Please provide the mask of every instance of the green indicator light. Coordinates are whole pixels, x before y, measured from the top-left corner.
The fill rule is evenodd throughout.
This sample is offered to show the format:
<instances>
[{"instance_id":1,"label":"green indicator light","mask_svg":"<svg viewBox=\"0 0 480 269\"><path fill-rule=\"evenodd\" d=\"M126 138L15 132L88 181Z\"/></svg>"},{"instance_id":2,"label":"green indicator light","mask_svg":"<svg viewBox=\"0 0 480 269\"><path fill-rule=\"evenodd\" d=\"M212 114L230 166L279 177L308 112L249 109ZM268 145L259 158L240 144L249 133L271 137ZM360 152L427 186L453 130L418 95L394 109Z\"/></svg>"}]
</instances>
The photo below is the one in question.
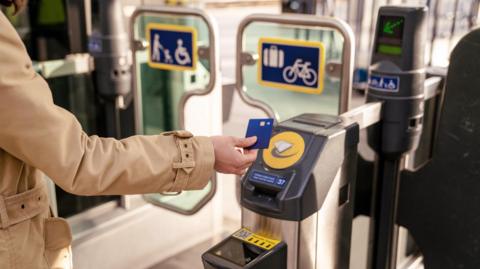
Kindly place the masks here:
<instances>
[{"instance_id":1,"label":"green indicator light","mask_svg":"<svg viewBox=\"0 0 480 269\"><path fill-rule=\"evenodd\" d=\"M378 52L380 53L394 55L401 55L402 51L402 48L397 46L386 45L384 44L380 44L378 47Z\"/></svg>"},{"instance_id":2,"label":"green indicator light","mask_svg":"<svg viewBox=\"0 0 480 269\"><path fill-rule=\"evenodd\" d=\"M403 22L403 20L398 20L396 21L387 21L383 27L383 32L389 34L394 34L394 32L395 28L399 27Z\"/></svg>"}]
</instances>

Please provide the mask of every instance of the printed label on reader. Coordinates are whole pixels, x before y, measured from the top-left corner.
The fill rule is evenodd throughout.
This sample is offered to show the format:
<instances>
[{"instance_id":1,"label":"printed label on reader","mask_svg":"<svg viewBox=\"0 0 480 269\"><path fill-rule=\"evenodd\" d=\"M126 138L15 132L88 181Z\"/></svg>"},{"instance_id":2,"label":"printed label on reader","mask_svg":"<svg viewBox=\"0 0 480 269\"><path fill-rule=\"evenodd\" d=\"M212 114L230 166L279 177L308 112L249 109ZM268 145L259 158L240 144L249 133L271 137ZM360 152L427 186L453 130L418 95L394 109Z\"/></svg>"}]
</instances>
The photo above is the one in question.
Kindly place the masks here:
<instances>
[{"instance_id":1,"label":"printed label on reader","mask_svg":"<svg viewBox=\"0 0 480 269\"><path fill-rule=\"evenodd\" d=\"M266 250L270 250L281 242L278 240L268 238L254 233L244 228L242 228L233 234L232 236L243 241L259 247Z\"/></svg>"},{"instance_id":2,"label":"printed label on reader","mask_svg":"<svg viewBox=\"0 0 480 269\"><path fill-rule=\"evenodd\" d=\"M262 172L256 171L252 171L251 175L249 178L250 181L266 184L275 188L278 188L283 189L287 182L287 178L283 176L281 176L269 174Z\"/></svg>"}]
</instances>

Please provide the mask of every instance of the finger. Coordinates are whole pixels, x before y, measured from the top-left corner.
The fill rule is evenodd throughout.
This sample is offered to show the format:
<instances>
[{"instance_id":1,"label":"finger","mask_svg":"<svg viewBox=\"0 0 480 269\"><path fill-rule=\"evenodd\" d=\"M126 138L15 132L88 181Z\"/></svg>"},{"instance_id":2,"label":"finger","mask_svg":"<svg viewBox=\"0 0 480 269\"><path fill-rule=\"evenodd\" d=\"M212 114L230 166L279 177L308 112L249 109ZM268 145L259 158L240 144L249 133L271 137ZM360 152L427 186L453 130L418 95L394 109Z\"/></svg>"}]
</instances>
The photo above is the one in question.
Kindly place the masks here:
<instances>
[{"instance_id":1,"label":"finger","mask_svg":"<svg viewBox=\"0 0 480 269\"><path fill-rule=\"evenodd\" d=\"M245 169L235 169L234 172L234 174L241 176L245 174Z\"/></svg>"},{"instance_id":2,"label":"finger","mask_svg":"<svg viewBox=\"0 0 480 269\"><path fill-rule=\"evenodd\" d=\"M249 151L245 151L243 156L246 163L252 163L257 159L258 151L259 150L247 150Z\"/></svg>"},{"instance_id":3,"label":"finger","mask_svg":"<svg viewBox=\"0 0 480 269\"><path fill-rule=\"evenodd\" d=\"M257 139L257 137L255 136L251 137L245 138L235 138L235 146L243 148L251 146L256 143Z\"/></svg>"},{"instance_id":4,"label":"finger","mask_svg":"<svg viewBox=\"0 0 480 269\"><path fill-rule=\"evenodd\" d=\"M253 163L248 163L239 168L240 169L241 169L245 170L249 168Z\"/></svg>"}]
</instances>

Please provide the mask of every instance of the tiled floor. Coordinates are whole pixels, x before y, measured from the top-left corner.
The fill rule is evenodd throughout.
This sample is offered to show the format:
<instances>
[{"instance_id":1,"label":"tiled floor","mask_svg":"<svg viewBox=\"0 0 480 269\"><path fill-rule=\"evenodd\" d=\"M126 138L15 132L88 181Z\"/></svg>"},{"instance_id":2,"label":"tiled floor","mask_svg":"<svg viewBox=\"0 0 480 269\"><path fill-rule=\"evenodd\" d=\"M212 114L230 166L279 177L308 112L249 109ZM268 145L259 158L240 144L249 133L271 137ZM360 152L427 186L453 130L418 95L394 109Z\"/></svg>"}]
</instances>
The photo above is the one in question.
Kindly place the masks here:
<instances>
[{"instance_id":1,"label":"tiled floor","mask_svg":"<svg viewBox=\"0 0 480 269\"><path fill-rule=\"evenodd\" d=\"M203 268L201 259L201 255L210 248L213 244L213 240L208 240L201 243L179 254L153 266L148 269L192 269Z\"/></svg>"}]
</instances>

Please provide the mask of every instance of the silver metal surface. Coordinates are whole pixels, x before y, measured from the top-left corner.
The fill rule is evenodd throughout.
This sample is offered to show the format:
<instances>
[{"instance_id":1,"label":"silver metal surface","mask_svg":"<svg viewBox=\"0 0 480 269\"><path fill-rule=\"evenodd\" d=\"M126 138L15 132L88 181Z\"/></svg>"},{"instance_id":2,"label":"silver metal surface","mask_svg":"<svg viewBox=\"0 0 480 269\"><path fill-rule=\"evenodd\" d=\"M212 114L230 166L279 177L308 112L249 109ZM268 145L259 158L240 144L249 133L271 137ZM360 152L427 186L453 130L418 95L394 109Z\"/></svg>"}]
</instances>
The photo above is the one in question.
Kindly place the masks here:
<instances>
[{"instance_id":1,"label":"silver metal surface","mask_svg":"<svg viewBox=\"0 0 480 269\"><path fill-rule=\"evenodd\" d=\"M342 184L342 171L340 168L337 173L321 209L316 213L299 222L276 219L261 215L242 207L242 226L256 233L270 238L284 241L287 245L287 269L331 269L348 268L348 259L343 259L341 252L349 253L349 246L352 215L345 214L347 210L351 210L351 202L343 205L339 207L339 191ZM319 168L316 172L321 172Z\"/></svg>"},{"instance_id":2,"label":"silver metal surface","mask_svg":"<svg viewBox=\"0 0 480 269\"><path fill-rule=\"evenodd\" d=\"M339 269L348 268L350 251L351 229L353 214L353 202L351 194L353 186L352 175L349 170L351 162L357 160L349 154L334 156L326 153L347 151L344 138L346 133L344 131L332 135L332 140L325 144L322 151L312 171L312 176L316 182L312 185L317 189L316 203L320 205L320 210L300 221L293 221L277 219L262 215L242 207L242 226L254 232L267 237L284 241L287 245L287 269ZM348 197L345 203L340 204L340 189L348 187Z\"/></svg>"},{"instance_id":3,"label":"silver metal surface","mask_svg":"<svg viewBox=\"0 0 480 269\"><path fill-rule=\"evenodd\" d=\"M131 47L134 49L139 47L138 40L135 40L135 22L138 17L145 14L173 16L191 16L200 18L206 23L209 33L209 51L208 55L210 67L209 74L210 72L209 82L205 89L198 89L184 93L179 104L179 125L182 130L185 124L185 105L188 99L193 96L198 96L207 95L213 91L217 79L219 55L217 50L218 46L217 40L218 30L211 17L202 10L192 8L156 6L143 6L138 8L133 12L129 22L130 36ZM143 126L142 99L141 90L137 88L138 83L136 61L136 56L134 52L133 54L134 90L135 97L134 99L135 107L135 122L137 134L143 134Z\"/></svg>"},{"instance_id":4,"label":"silver metal surface","mask_svg":"<svg viewBox=\"0 0 480 269\"><path fill-rule=\"evenodd\" d=\"M148 47L149 46L148 41L144 40L146 39L142 39L140 40L134 40L132 46L133 50L137 51L146 50Z\"/></svg>"},{"instance_id":5,"label":"silver metal surface","mask_svg":"<svg viewBox=\"0 0 480 269\"><path fill-rule=\"evenodd\" d=\"M342 64L339 62L330 62L326 64L326 72L329 76L337 78L341 78L342 72Z\"/></svg>"},{"instance_id":6,"label":"silver metal surface","mask_svg":"<svg viewBox=\"0 0 480 269\"><path fill-rule=\"evenodd\" d=\"M241 56L241 61L240 61L242 65L254 65L257 63L259 56L259 54L258 53L242 52Z\"/></svg>"},{"instance_id":7,"label":"silver metal surface","mask_svg":"<svg viewBox=\"0 0 480 269\"><path fill-rule=\"evenodd\" d=\"M94 69L93 60L89 54L70 54L65 57L65 59L36 62L33 63L33 68L45 78L52 78L64 76L83 74L92 72Z\"/></svg>"},{"instance_id":8,"label":"silver metal surface","mask_svg":"<svg viewBox=\"0 0 480 269\"><path fill-rule=\"evenodd\" d=\"M380 121L381 119L381 114L382 102L371 102L373 103L368 103L358 107L340 115L340 116L345 123L351 123L355 122L358 123L360 129L366 128Z\"/></svg>"},{"instance_id":9,"label":"silver metal surface","mask_svg":"<svg viewBox=\"0 0 480 269\"><path fill-rule=\"evenodd\" d=\"M335 269L348 268L349 264L348 256L350 253L350 240L351 234L352 214L348 214L348 210L352 210L352 201L339 207L339 191L341 187L342 170L339 170L321 209L317 214L318 215L316 245L316 267L300 267L298 268Z\"/></svg>"},{"instance_id":10,"label":"silver metal surface","mask_svg":"<svg viewBox=\"0 0 480 269\"><path fill-rule=\"evenodd\" d=\"M243 35L244 31L248 25L254 22L261 22L310 27L325 27L334 29L340 32L344 39L344 45L342 59L342 73L340 98L339 109L339 114L348 111L351 97L351 89L353 78L354 56L354 35L349 25L343 21L332 17L325 17L309 15L305 15L283 14L279 15L265 14L255 14L247 17L241 22L237 32L236 71L236 87L242 99L248 104L262 110L271 117L275 117L273 110L268 104L252 98L245 94L245 89L242 71L242 65L245 61L245 53L243 52L244 44Z\"/></svg>"},{"instance_id":11,"label":"silver metal surface","mask_svg":"<svg viewBox=\"0 0 480 269\"><path fill-rule=\"evenodd\" d=\"M281 220L268 217L261 215L242 207L242 227L246 228L254 232L269 238L280 240L284 241L287 245L287 269L297 268L298 261L300 228L300 222Z\"/></svg>"},{"instance_id":12,"label":"silver metal surface","mask_svg":"<svg viewBox=\"0 0 480 269\"><path fill-rule=\"evenodd\" d=\"M440 93L441 93L442 88L441 90L440 86L442 82L442 78L440 77L429 77L431 78L427 78L424 83L424 100L427 100L434 97Z\"/></svg>"},{"instance_id":13,"label":"silver metal surface","mask_svg":"<svg viewBox=\"0 0 480 269\"><path fill-rule=\"evenodd\" d=\"M210 48L206 46L199 46L198 49L198 55L199 59L209 59L210 57Z\"/></svg>"}]
</instances>

